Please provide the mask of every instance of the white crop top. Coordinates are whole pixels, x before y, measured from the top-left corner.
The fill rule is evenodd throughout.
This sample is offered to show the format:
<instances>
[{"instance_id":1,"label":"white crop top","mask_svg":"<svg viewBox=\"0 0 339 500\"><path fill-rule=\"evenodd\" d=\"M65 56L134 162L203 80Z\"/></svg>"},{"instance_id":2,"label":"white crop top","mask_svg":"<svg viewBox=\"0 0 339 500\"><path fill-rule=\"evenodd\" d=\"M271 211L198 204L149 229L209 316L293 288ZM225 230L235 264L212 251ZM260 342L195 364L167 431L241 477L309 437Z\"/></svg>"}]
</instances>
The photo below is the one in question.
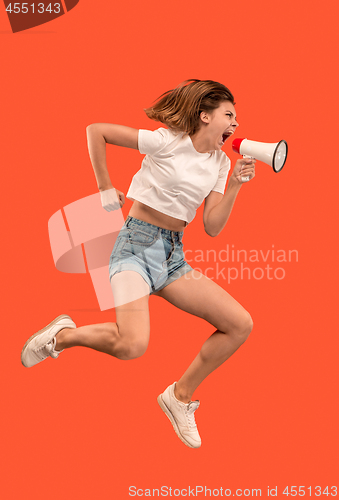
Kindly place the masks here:
<instances>
[{"instance_id":1,"label":"white crop top","mask_svg":"<svg viewBox=\"0 0 339 500\"><path fill-rule=\"evenodd\" d=\"M134 176L127 194L127 198L138 201L162 213L187 222L191 222L195 216L197 208L201 205L204 199L212 190L224 194L227 176L230 169L230 160L223 151L216 150L211 153L200 153L196 151L188 134L181 133L177 134L169 129L161 128L153 131L139 129L138 142L139 152L146 155L142 162L141 168Z\"/></svg>"}]
</instances>

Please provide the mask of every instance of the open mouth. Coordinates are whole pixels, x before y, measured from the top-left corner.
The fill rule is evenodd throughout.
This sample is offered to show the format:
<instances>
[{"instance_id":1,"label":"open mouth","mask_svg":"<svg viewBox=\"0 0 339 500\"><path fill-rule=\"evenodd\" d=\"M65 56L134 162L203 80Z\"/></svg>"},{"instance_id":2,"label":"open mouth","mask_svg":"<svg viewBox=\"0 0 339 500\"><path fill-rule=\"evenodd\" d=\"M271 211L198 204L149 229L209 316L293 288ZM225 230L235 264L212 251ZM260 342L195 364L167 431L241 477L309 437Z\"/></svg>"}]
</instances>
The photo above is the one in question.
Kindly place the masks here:
<instances>
[{"instance_id":1,"label":"open mouth","mask_svg":"<svg viewBox=\"0 0 339 500\"><path fill-rule=\"evenodd\" d=\"M233 131L229 131L222 134L222 142L224 143L228 138L229 137L232 135L233 135Z\"/></svg>"}]
</instances>

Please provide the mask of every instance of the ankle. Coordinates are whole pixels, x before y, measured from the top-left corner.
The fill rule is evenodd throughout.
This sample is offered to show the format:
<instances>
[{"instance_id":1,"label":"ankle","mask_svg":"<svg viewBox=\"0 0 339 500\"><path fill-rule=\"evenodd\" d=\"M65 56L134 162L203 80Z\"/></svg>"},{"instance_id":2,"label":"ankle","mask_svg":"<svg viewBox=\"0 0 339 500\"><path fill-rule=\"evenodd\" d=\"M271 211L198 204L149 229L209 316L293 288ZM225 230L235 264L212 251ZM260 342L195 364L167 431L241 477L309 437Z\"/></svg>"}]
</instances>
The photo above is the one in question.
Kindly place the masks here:
<instances>
[{"instance_id":1,"label":"ankle","mask_svg":"<svg viewBox=\"0 0 339 500\"><path fill-rule=\"evenodd\" d=\"M69 334L74 332L74 329L70 328L64 328L58 332L55 338L56 341L55 348L56 351L60 351L63 350L68 347L68 344L67 339L69 338Z\"/></svg>"},{"instance_id":2,"label":"ankle","mask_svg":"<svg viewBox=\"0 0 339 500\"><path fill-rule=\"evenodd\" d=\"M178 383L176 383L174 389L174 395L177 400L186 404L188 404L191 400L191 398L192 394L188 392L185 388L180 387L180 384L178 387Z\"/></svg>"}]
</instances>

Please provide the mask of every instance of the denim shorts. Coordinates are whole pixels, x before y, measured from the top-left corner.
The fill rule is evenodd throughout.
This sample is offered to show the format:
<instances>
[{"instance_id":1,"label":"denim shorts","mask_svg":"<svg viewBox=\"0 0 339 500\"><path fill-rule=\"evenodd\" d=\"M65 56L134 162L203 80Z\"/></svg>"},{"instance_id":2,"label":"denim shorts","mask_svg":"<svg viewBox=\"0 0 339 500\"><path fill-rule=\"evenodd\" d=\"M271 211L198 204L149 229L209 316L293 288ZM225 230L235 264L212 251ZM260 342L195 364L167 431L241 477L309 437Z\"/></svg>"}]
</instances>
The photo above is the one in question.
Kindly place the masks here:
<instances>
[{"instance_id":1,"label":"denim shorts","mask_svg":"<svg viewBox=\"0 0 339 500\"><path fill-rule=\"evenodd\" d=\"M110 280L116 274L122 271L134 271L140 274L150 287L150 294L158 291L193 269L184 259L183 246L182 240L183 232L177 232L161 228L138 219L128 216L117 238L110 258L109 269L109 274Z\"/></svg>"}]
</instances>

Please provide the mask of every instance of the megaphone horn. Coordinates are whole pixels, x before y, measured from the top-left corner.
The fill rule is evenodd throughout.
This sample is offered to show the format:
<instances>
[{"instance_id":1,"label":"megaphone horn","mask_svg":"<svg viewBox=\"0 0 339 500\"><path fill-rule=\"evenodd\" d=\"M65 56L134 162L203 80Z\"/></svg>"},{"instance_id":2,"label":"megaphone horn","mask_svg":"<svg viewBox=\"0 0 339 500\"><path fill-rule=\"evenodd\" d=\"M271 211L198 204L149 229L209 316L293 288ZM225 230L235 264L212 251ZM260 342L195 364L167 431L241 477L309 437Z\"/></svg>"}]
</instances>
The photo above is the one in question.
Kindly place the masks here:
<instances>
[{"instance_id":1,"label":"megaphone horn","mask_svg":"<svg viewBox=\"0 0 339 500\"><path fill-rule=\"evenodd\" d=\"M277 143L265 143L249 140L244 138L242 139L238 138L232 141L232 149L237 153L248 157L252 157L269 165L273 168L274 172L280 172L286 162L288 146L286 141L282 140Z\"/></svg>"}]
</instances>

